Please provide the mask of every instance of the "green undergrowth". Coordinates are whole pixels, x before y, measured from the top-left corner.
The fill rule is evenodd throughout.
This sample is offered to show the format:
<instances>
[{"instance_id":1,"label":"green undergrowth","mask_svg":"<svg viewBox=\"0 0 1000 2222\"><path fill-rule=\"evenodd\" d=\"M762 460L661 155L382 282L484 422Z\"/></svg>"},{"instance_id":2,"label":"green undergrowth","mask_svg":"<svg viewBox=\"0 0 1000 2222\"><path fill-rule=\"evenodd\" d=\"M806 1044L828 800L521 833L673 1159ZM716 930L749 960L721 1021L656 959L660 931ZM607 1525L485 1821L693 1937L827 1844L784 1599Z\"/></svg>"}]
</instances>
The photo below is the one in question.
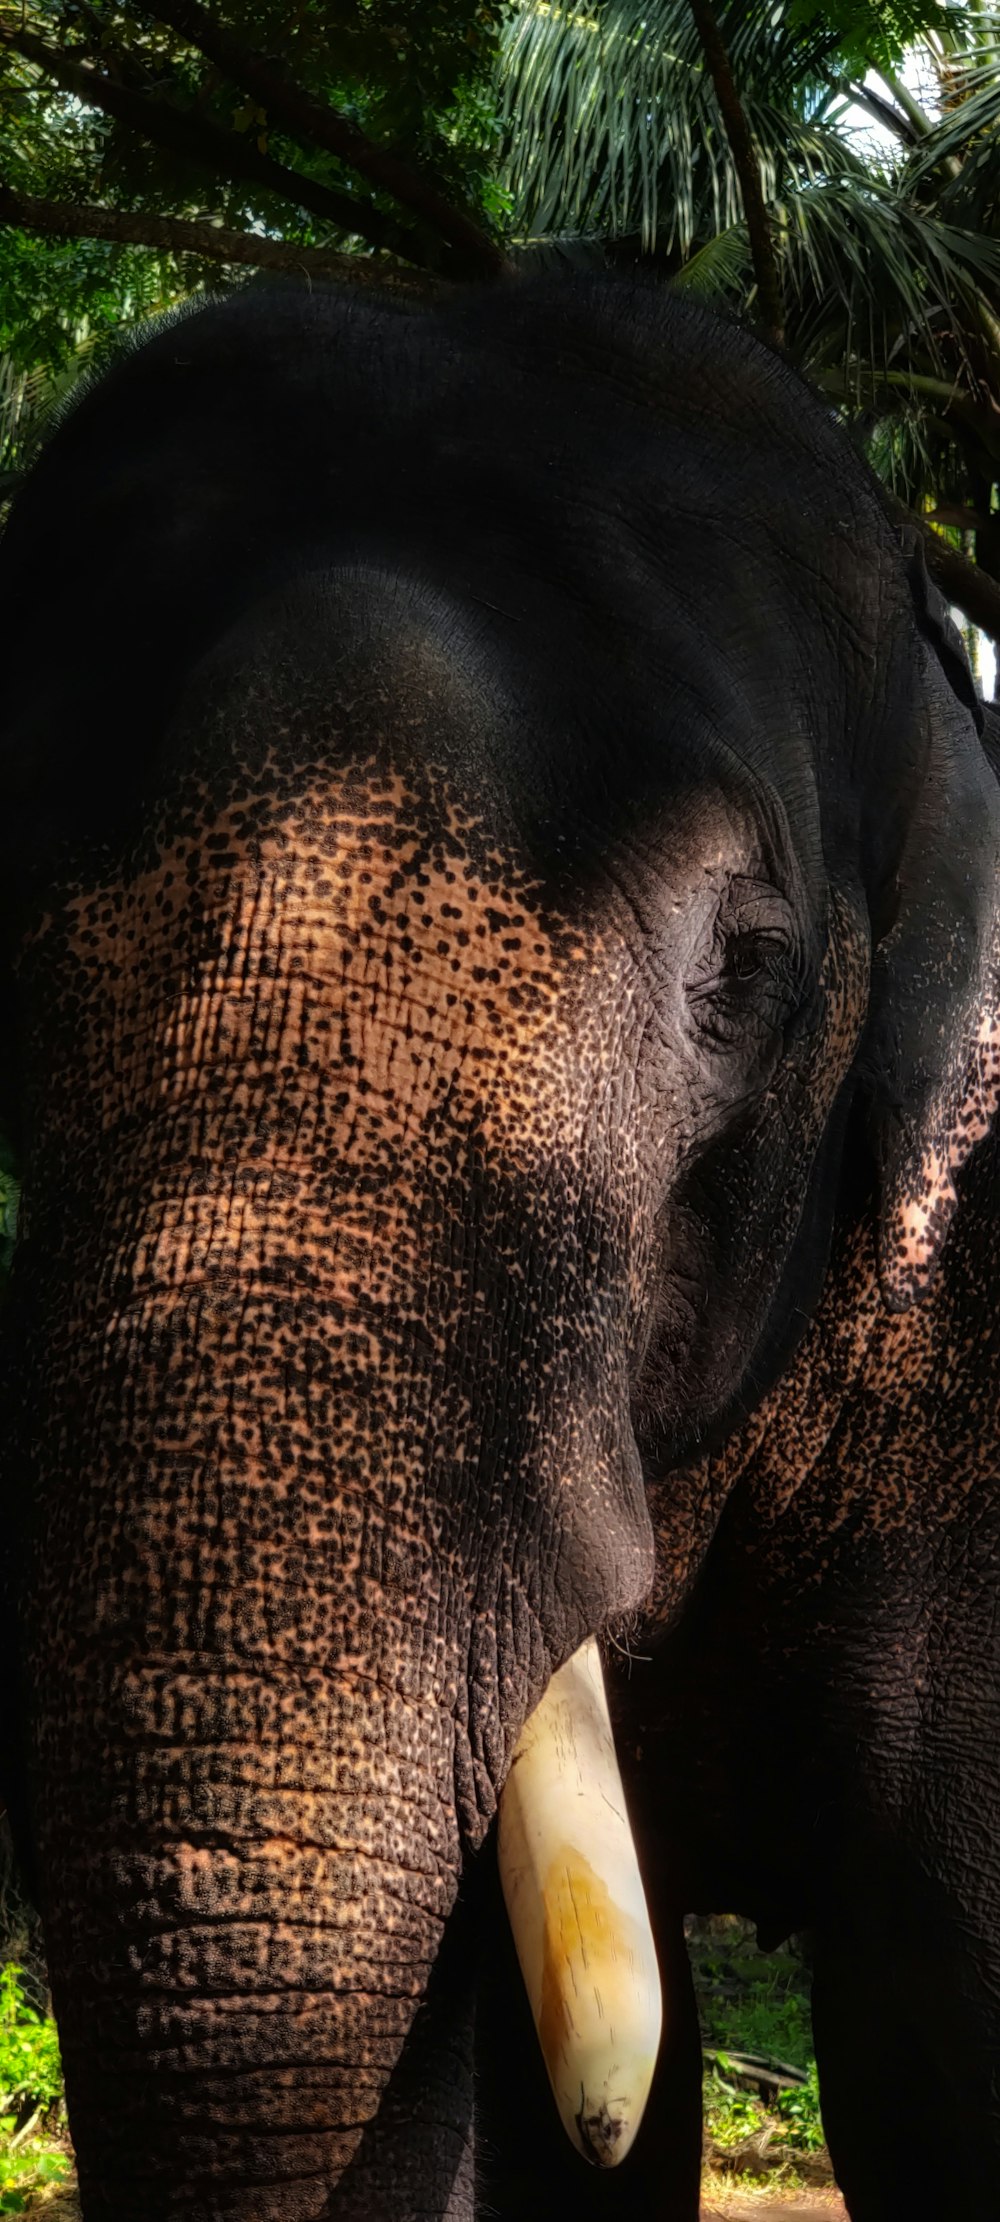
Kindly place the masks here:
<instances>
[{"instance_id":1,"label":"green undergrowth","mask_svg":"<svg viewBox=\"0 0 1000 2222\"><path fill-rule=\"evenodd\" d=\"M67 2153L62 2095L62 2076L56 2027L51 2015L33 2005L26 1989L24 1970L14 1961L0 1968L0 2216L29 2212L37 2195L70 2178L71 2163Z\"/></svg>"},{"instance_id":2,"label":"green undergrowth","mask_svg":"<svg viewBox=\"0 0 1000 2222\"><path fill-rule=\"evenodd\" d=\"M766 2183L792 2187L828 2177L810 2025L808 1968L799 1952L760 1953L749 1925L733 1916L689 1921L688 1939L705 2049L705 2166L716 2197L725 2182L747 2192ZM0 1858L0 1928L12 1957L0 1970L0 2214L67 2222L75 2215L72 2157L66 2127L57 2031L47 2005L40 1940Z\"/></svg>"},{"instance_id":3,"label":"green undergrowth","mask_svg":"<svg viewBox=\"0 0 1000 2222\"><path fill-rule=\"evenodd\" d=\"M779 2167L791 2178L799 2168L814 2177L825 2151L810 2019L808 1969L801 1955L792 1949L770 1955L759 1952L750 1925L731 1916L689 1923L689 1943L705 2051L704 2089L706 2145L710 2156L737 2174L755 2177L761 2169Z\"/></svg>"},{"instance_id":4,"label":"green undergrowth","mask_svg":"<svg viewBox=\"0 0 1000 2222\"><path fill-rule=\"evenodd\" d=\"M724 2179L746 2190L779 2180L791 2188L823 2166L824 2147L809 2012L809 1974L802 1957L793 1951L766 1955L759 1952L749 1925L731 1916L690 1922L688 1939L705 2047L706 2162L716 2183ZM54 2021L34 2000L40 1996L38 1980L13 1961L0 1968L0 2215L69 2216L76 2208L50 2202L72 2184L72 2164L65 2127L58 2042Z\"/></svg>"},{"instance_id":5,"label":"green undergrowth","mask_svg":"<svg viewBox=\"0 0 1000 2222\"><path fill-rule=\"evenodd\" d=\"M769 2103L730 2080L734 2070L729 2056L722 2053L707 2070L704 2083L705 2126L713 2143L724 2150L734 2150L769 2130L781 2145L799 2152L820 2152L825 2142L820 2115L818 2081L815 2062L811 2062L805 2082L795 2090L778 2091Z\"/></svg>"}]
</instances>

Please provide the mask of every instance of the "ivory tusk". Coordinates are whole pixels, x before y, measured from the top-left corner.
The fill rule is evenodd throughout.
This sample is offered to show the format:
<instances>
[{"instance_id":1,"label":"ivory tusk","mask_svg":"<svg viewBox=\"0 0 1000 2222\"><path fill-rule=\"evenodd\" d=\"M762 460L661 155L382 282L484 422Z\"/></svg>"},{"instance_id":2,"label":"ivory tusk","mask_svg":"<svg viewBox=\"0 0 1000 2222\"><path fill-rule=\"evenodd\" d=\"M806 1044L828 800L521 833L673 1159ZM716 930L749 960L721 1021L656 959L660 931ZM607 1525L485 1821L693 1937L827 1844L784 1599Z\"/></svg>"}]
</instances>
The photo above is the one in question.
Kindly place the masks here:
<instances>
[{"instance_id":1,"label":"ivory tusk","mask_svg":"<svg viewBox=\"0 0 1000 2222\"><path fill-rule=\"evenodd\" d=\"M617 1762L597 1643L591 1637L555 1675L522 1731L500 1801L498 1859L505 1902L542 2050L560 2116L573 2143L592 2163L609 2168L625 2158L638 2129L653 2077L662 2025L661 1990L652 1934Z\"/></svg>"}]
</instances>

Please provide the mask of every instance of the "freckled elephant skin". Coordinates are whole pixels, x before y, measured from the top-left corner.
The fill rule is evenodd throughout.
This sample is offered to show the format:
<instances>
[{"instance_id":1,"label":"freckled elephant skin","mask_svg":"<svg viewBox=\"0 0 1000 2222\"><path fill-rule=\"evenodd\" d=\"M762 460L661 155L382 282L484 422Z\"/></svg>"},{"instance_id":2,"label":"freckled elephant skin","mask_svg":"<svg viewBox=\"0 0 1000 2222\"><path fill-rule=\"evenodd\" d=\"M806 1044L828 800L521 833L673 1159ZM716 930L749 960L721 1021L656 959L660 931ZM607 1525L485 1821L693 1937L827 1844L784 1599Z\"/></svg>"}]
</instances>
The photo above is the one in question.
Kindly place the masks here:
<instances>
[{"instance_id":1,"label":"freckled elephant skin","mask_svg":"<svg viewBox=\"0 0 1000 2222\"><path fill-rule=\"evenodd\" d=\"M86 2222L537 2222L554 2214L694 2222L698 2200L698 2036L679 1920L686 1905L742 1904L774 1932L808 1920L817 1932L817 2025L831 2133L855 2222L895 2222L891 2174L912 2134L904 2063L885 2157L869 2147L850 2083L846 1967L887 2046L907 2015L943 2130L906 2213L945 2213L954 2062L976 2090L981 2138L961 2184L969 2217L986 2222L1000 2148L991 2066L1000 2038L1000 1874L975 1819L997 1813L996 1508L994 1294L1000 799L969 676L931 587L828 417L774 356L683 303L617 283L525 284L418 310L332 292L254 291L167 328L84 400L41 459L0 549L11 650L0 676L0 777L11 802L10 871L0 892L5 1104L24 1162L24 1207L2 1345L4 1546L2 1783L45 1920ZM665 2041L644 2128L614 2181L598 2181L561 2138L500 1944L490 1828L516 1740L550 1676L592 1632L629 1628L651 1660L614 1676L614 1701L664 1977ZM799 1803L761 1792L748 1757L766 1718ZM115 612L115 685L92 652ZM64 518L88 519L85 575Z\"/></svg>"},{"instance_id":2,"label":"freckled elephant skin","mask_svg":"<svg viewBox=\"0 0 1000 2222\"><path fill-rule=\"evenodd\" d=\"M614 1406L624 1203L596 1205L577 1170L587 1144L575 1101L592 1099L613 1037L552 1006L555 965L585 973L595 961L578 936L539 935L520 890L489 880L459 825L422 844L390 779L313 793L274 808L281 775L268 761L259 781L268 798L214 812L200 793L174 803L172 841L121 887L71 897L39 941L38 1048L57 1019L41 979L86 982L90 1093L74 1069L45 1115L57 1147L90 1163L88 1190L61 1227L41 1215L28 1236L46 1265L31 1349L46 1352L31 1404L50 1415L32 1457L62 1477L32 1536L34 1608L46 1625L45 1654L30 1666L39 1716L62 1736L47 1758L69 1796L37 1819L66 2037L101 2013L109 1896L126 1899L131 1983L109 2015L98 2084L116 2051L119 2090L143 2039L142 2078L154 2061L166 2159L223 2114L240 2173L240 2212L284 2131L288 2171L336 2181L426 1987L458 1879L458 1829L478 1841L503 1763L497 1680L521 1719L524 1686L540 1678L542 1592L558 1552L571 1642L602 1607L573 1525L609 1525L601 1493L622 1495ZM561 1231L543 1328L499 1295L525 1241L552 1250L552 1215ZM518 1543L518 1494L540 1497L550 1474L554 1501L572 1500L557 1534L532 1513L530 1563ZM617 1582L639 1596L647 1566L638 1492L632 1548L624 1503ZM77 2071L73 2121L86 2169L88 2077ZM528 1070L536 1106L551 1092L552 1119L527 1130L522 1101ZM459 1202L470 1179L482 1193L473 1253ZM216 1999L237 1990L247 2001L236 2045ZM483 1529L468 1533L466 1475L477 1475ZM504 1076L500 1102L484 1101L482 1067ZM142 1029L133 972L114 953L140 951ZM322 2212L326 2194L299 2188L297 2212Z\"/></svg>"},{"instance_id":3,"label":"freckled elephant skin","mask_svg":"<svg viewBox=\"0 0 1000 2222\"><path fill-rule=\"evenodd\" d=\"M997 1848L998 1696L997 1594L1000 1539L996 1415L1000 1399L1000 1315L993 1293L998 1152L995 1138L963 1179L961 1212L939 1276L923 1306L898 1319L882 1303L870 1228L845 1212L824 1297L789 1375L713 1462L712 1489L728 1501L695 1610L659 1643L652 1624L635 1643L656 1656L640 1694L626 1692L627 1736L642 1747L643 1767L633 1779L654 1837L670 1839L681 1897L750 1910L772 1941L796 1928L812 1930L816 2038L827 2136L852 2218L986 2216L995 2210L1000 1870ZM858 2106L859 2083L878 2092L877 2106ZM677 1819L668 1825L660 1785Z\"/></svg>"}]
</instances>

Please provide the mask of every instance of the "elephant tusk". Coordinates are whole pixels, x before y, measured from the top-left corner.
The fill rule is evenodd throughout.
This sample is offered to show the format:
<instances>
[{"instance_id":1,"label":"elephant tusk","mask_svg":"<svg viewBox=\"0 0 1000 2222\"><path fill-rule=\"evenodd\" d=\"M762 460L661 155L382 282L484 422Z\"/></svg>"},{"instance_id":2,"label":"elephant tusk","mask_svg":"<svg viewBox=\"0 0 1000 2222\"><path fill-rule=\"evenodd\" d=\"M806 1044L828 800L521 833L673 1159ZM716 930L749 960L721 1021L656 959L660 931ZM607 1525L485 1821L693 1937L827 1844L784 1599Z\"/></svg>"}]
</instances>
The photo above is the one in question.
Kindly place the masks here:
<instances>
[{"instance_id":1,"label":"elephant tusk","mask_svg":"<svg viewBox=\"0 0 1000 2222\"><path fill-rule=\"evenodd\" d=\"M508 1916L558 2111L571 2140L588 2160L603 2168L624 2159L635 2137L650 2090L661 2033L662 2001L654 1943L618 1768L597 1643L591 1637L555 1675L521 1733L500 1802L498 1861Z\"/></svg>"}]
</instances>

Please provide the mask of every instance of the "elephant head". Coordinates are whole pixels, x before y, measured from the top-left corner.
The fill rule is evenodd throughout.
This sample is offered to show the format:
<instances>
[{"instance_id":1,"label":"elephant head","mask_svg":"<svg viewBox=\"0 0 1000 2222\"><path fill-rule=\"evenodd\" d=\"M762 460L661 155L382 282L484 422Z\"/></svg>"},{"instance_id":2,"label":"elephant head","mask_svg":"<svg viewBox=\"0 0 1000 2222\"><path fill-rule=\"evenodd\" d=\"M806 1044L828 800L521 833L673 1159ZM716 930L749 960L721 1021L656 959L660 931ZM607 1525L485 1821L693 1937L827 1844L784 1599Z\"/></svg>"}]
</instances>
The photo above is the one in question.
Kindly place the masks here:
<instances>
[{"instance_id":1,"label":"elephant head","mask_svg":"<svg viewBox=\"0 0 1000 2222\"><path fill-rule=\"evenodd\" d=\"M239 2216L241 2222L473 2212L469 1987L451 1949L463 1870L488 1830L521 1729L557 1667L643 1603L655 1575L647 1484L663 1485L660 1586L679 1610L720 1508L663 1479L727 1431L781 1372L821 1285L852 1109L865 1108L883 1178L885 1290L895 1304L918 1297L944 1238L956 1166L989 1122L995 1087L997 798L938 609L835 426L775 356L676 299L594 282L514 287L422 310L337 293L252 292L169 326L88 395L59 431L14 514L2 557L10 633L0 763L15 815L14 870L3 900L13 1051L7 1093L23 1152L25 1205L6 1333L6 1526L19 1718L8 1734L11 1794L45 1916L86 2218Z\"/></svg>"}]
</instances>

